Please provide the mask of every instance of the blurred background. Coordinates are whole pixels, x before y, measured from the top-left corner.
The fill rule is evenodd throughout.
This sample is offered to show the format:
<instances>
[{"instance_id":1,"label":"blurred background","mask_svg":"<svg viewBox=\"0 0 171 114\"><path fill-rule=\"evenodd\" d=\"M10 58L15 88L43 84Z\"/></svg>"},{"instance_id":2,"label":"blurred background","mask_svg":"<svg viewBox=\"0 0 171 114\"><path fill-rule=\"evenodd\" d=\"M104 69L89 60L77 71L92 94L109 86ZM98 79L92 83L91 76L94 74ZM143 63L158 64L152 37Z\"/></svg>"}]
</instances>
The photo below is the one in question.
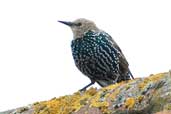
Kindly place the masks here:
<instances>
[{"instance_id":1,"label":"blurred background","mask_svg":"<svg viewBox=\"0 0 171 114\"><path fill-rule=\"evenodd\" d=\"M88 0L84 1L78 0L31 0L27 1L23 0L1 0L0 3L0 111L2 111L26 105L38 101L46 100L75 92L90 82L89 79L79 72L75 66L71 53L70 45L73 38L70 28L57 22L57 20L68 21L72 21L78 18L86 18L90 20L95 21L97 26L110 34L117 43L118 43L130 64L130 68L135 77L145 77L150 75L150 74L168 71L171 67L171 56L170 52L171 46L171 1L167 0L145 0L141 1L133 0ZM93 86L100 88L97 84Z\"/></svg>"}]
</instances>

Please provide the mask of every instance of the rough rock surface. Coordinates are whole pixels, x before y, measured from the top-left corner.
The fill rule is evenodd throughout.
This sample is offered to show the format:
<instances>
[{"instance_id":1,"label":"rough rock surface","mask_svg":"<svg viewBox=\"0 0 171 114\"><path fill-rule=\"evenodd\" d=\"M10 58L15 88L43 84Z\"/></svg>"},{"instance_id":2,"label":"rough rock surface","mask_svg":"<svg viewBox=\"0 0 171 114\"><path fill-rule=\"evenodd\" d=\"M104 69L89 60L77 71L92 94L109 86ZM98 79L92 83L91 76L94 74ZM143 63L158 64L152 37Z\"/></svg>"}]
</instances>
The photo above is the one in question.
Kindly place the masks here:
<instances>
[{"instance_id":1,"label":"rough rock surface","mask_svg":"<svg viewBox=\"0 0 171 114\"><path fill-rule=\"evenodd\" d=\"M171 114L171 72L167 72L165 73L155 74L145 78L137 78L134 80L132 80L125 82L118 83L98 90L95 88L91 88L88 90L84 92L77 92L72 95L68 95L57 98L54 98L48 101L43 101L34 103L31 105L12 110L7 111L5 112L1 112L0 114Z\"/></svg>"}]
</instances>

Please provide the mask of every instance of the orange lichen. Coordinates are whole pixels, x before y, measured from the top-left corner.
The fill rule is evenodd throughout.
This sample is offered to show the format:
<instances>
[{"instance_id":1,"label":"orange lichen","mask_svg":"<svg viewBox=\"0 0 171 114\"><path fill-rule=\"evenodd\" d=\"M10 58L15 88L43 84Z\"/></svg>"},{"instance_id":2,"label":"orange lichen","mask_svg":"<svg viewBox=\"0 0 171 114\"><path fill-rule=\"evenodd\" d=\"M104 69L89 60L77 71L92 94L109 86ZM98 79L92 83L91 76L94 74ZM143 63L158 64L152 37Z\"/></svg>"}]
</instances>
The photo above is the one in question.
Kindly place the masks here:
<instances>
[{"instance_id":1,"label":"orange lichen","mask_svg":"<svg viewBox=\"0 0 171 114\"><path fill-rule=\"evenodd\" d=\"M127 98L125 103L125 107L129 109L133 108L135 104L135 98Z\"/></svg>"}]
</instances>

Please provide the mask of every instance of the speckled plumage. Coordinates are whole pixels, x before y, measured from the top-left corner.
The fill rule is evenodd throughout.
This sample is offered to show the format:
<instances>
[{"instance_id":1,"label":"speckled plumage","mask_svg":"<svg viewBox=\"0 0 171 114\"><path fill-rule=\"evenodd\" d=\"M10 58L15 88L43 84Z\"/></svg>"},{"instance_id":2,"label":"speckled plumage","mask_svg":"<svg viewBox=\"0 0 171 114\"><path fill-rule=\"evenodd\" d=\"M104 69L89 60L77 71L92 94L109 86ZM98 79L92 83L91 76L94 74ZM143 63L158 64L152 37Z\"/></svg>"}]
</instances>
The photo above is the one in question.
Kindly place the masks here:
<instances>
[{"instance_id":1,"label":"speckled plumage","mask_svg":"<svg viewBox=\"0 0 171 114\"><path fill-rule=\"evenodd\" d=\"M79 38L75 40L73 40L71 45L72 49L72 52L75 63L77 67L80 71L91 79L94 80L102 86L106 86L111 84L115 82L114 82L117 76L119 75L118 79L116 82L120 82L121 81L130 79L130 76L126 75L125 76L121 74L123 72L119 71L119 57L121 57L122 56L120 51L117 48L113 47L112 41L110 37L107 33L103 32L98 32L88 31L83 38ZM103 82L104 80L104 84Z\"/></svg>"},{"instance_id":2,"label":"speckled plumage","mask_svg":"<svg viewBox=\"0 0 171 114\"><path fill-rule=\"evenodd\" d=\"M126 59L121 50L111 36L105 32L97 28L95 24L92 22L88 20L83 19L79 19L73 22L75 24L81 23L81 25L72 27L74 25L70 26L73 31L74 35L74 39L72 41L71 45L73 58L78 69L84 74L88 77L90 78L91 82L89 85L85 86L82 90L86 89L88 87L96 82L101 86L103 87L114 83L130 79L130 77L134 78L133 77L128 67L128 63ZM80 27L80 26L84 26L85 27ZM84 28L87 27L87 29ZM80 34L78 35L75 34Z\"/></svg>"}]
</instances>

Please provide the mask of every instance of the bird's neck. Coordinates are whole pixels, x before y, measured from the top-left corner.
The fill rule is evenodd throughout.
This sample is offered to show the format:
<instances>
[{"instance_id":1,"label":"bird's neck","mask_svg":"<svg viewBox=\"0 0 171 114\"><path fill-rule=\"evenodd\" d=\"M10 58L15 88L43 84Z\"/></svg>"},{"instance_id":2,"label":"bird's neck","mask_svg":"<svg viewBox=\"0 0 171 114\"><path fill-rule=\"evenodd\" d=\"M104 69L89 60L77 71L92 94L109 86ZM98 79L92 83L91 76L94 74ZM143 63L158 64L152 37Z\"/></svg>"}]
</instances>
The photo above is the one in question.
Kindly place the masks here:
<instances>
[{"instance_id":1,"label":"bird's neck","mask_svg":"<svg viewBox=\"0 0 171 114\"><path fill-rule=\"evenodd\" d=\"M94 35L95 34L99 32L99 30L89 30L87 31L82 33L74 34L74 40L78 39L83 38L86 36L90 36L89 37Z\"/></svg>"}]
</instances>

